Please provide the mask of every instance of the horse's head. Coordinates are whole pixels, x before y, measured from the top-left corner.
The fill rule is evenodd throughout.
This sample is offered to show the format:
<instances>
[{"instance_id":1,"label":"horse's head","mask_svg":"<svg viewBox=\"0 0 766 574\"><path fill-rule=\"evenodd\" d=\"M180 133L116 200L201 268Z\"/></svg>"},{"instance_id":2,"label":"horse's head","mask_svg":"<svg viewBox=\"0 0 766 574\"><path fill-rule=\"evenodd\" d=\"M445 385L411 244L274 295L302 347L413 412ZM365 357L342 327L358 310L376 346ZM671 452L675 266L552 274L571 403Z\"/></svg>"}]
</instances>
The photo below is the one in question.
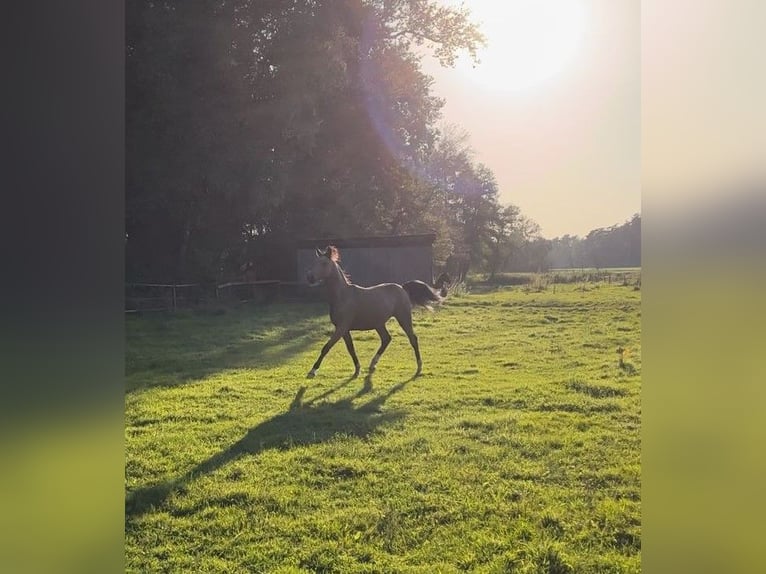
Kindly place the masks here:
<instances>
[{"instance_id":1,"label":"horse's head","mask_svg":"<svg viewBox=\"0 0 766 574\"><path fill-rule=\"evenodd\" d=\"M335 264L339 259L339 252L335 246L327 246L324 250L315 249L316 258L307 274L307 281L312 286L320 284L330 277L335 270Z\"/></svg>"}]
</instances>

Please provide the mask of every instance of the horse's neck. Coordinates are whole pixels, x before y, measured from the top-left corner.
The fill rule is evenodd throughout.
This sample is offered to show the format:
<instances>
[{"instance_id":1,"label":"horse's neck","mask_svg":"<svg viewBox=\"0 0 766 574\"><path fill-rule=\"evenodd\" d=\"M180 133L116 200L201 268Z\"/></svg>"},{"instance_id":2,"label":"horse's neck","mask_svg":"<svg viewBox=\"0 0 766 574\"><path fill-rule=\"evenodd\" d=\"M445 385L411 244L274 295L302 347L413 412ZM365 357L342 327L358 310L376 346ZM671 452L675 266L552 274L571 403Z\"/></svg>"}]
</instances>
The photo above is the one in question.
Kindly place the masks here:
<instances>
[{"instance_id":1,"label":"horse's neck","mask_svg":"<svg viewBox=\"0 0 766 574\"><path fill-rule=\"evenodd\" d=\"M330 276L326 284L331 304L338 301L342 297L344 293L350 286L349 282L336 262L334 271Z\"/></svg>"}]
</instances>

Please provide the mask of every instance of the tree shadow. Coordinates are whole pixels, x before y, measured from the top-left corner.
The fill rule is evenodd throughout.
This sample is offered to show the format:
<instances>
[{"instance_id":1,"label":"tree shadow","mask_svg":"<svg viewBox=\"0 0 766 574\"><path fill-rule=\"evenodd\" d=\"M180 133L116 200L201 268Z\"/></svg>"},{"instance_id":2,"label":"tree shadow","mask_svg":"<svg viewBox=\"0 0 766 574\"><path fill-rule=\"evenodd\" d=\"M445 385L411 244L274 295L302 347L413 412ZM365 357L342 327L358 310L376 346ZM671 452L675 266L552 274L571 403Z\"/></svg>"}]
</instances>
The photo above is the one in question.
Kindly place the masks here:
<instances>
[{"instance_id":1,"label":"tree shadow","mask_svg":"<svg viewBox=\"0 0 766 574\"><path fill-rule=\"evenodd\" d=\"M309 400L303 401L307 389L304 385L298 390L287 411L271 418L250 429L240 440L197 465L178 478L155 485L139 488L127 493L125 503L126 522L129 522L151 510L164 504L173 493L183 489L195 478L214 472L229 463L247 455L257 456L261 452L272 449L286 450L298 445L318 444L340 434L365 438L379 430L381 426L401 420L405 416L402 410L382 410L383 404L394 394L402 390L414 377L397 384L385 392L358 406L353 405L353 399L372 391L371 378L368 374L369 383L354 396L331 402L319 402L332 393L347 385L353 378L344 381L335 387Z\"/></svg>"},{"instance_id":2,"label":"tree shadow","mask_svg":"<svg viewBox=\"0 0 766 574\"><path fill-rule=\"evenodd\" d=\"M126 392L158 386L174 386L201 379L227 369L246 368L268 368L283 364L292 357L303 352L325 337L325 326L329 330L329 318L326 326L317 323L317 319L326 314L326 307L317 304L281 303L231 311L221 316L201 316L188 313L162 317L142 317L132 320L126 328L127 343L126 362Z\"/></svg>"}]
</instances>

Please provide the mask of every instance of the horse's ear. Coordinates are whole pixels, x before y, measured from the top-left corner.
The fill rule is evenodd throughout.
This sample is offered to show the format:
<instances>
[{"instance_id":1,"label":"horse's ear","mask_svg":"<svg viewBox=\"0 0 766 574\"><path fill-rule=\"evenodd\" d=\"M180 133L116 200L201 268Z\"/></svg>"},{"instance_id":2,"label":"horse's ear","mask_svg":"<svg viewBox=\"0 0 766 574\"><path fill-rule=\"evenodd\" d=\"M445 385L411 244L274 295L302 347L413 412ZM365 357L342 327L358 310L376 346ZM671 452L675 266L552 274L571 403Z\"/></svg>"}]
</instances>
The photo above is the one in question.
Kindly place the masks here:
<instances>
[{"instance_id":1,"label":"horse's ear","mask_svg":"<svg viewBox=\"0 0 766 574\"><path fill-rule=\"evenodd\" d=\"M323 255L322 251L318 248L316 248L315 251L315 253L317 257L321 257Z\"/></svg>"}]
</instances>

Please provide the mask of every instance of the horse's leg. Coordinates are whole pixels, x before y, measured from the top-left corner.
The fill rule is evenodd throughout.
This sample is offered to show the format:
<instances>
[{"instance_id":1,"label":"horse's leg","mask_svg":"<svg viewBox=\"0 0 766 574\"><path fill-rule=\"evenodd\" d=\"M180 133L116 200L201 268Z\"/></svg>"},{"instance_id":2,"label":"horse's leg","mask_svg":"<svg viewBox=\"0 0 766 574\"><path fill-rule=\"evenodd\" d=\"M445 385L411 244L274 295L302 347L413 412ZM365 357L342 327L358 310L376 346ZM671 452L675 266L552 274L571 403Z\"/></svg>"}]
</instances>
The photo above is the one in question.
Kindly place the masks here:
<instances>
[{"instance_id":1,"label":"horse's leg","mask_svg":"<svg viewBox=\"0 0 766 574\"><path fill-rule=\"evenodd\" d=\"M413 330L411 311L409 310L396 315L396 319L408 337L411 345L413 347L417 363L417 367L416 376L420 374L422 369L422 363L419 350L418 339Z\"/></svg>"},{"instance_id":2,"label":"horse's leg","mask_svg":"<svg viewBox=\"0 0 766 574\"><path fill-rule=\"evenodd\" d=\"M337 326L335 331L328 341L323 347L317 360L314 364L312 368L307 375L307 378L313 378L320 366L322 361L325 356L329 351L342 336L345 331L340 329Z\"/></svg>"},{"instance_id":3,"label":"horse's leg","mask_svg":"<svg viewBox=\"0 0 766 574\"><path fill-rule=\"evenodd\" d=\"M391 336L387 330L386 329L385 324L376 329L379 335L381 340L381 344L378 350L372 360L369 367L369 372L374 372L376 368L378 362L381 356L386 349L389 344L391 340Z\"/></svg>"},{"instance_id":4,"label":"horse's leg","mask_svg":"<svg viewBox=\"0 0 766 574\"><path fill-rule=\"evenodd\" d=\"M354 348L353 341L349 330L343 336L344 341L347 349L354 363L355 368L354 377L358 376L360 372L360 364Z\"/></svg>"}]
</instances>

